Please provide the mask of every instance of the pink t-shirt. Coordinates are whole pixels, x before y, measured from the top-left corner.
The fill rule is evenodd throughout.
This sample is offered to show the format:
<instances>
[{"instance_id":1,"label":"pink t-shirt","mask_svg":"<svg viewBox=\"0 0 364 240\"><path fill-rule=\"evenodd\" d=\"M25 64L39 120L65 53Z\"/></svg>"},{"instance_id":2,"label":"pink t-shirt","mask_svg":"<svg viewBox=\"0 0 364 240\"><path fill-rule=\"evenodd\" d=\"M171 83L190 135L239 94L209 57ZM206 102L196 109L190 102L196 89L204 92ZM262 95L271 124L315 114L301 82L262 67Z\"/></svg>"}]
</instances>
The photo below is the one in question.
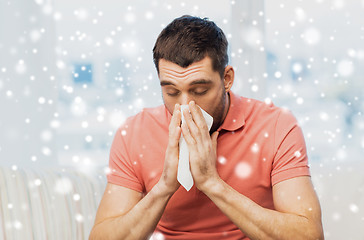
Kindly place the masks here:
<instances>
[{"instance_id":1,"label":"pink t-shirt","mask_svg":"<svg viewBox=\"0 0 364 240\"><path fill-rule=\"evenodd\" d=\"M300 176L310 176L306 150L303 134L294 117L289 111L257 100L241 97L230 92L230 105L228 113L222 125L218 130L219 134L217 148L217 169L220 176L224 181L239 192L265 208L274 209L272 193L272 186L277 183L288 179ZM158 107L145 109L136 115L131 117L117 130L111 147L109 167L111 171L107 178L109 183L120 185L141 192L148 193L158 181L163 170L165 152L168 142L168 128L171 115L163 105ZM155 230L162 233L166 239L248 239L221 211L206 195L194 187L188 192L182 187L172 196Z\"/></svg>"}]
</instances>

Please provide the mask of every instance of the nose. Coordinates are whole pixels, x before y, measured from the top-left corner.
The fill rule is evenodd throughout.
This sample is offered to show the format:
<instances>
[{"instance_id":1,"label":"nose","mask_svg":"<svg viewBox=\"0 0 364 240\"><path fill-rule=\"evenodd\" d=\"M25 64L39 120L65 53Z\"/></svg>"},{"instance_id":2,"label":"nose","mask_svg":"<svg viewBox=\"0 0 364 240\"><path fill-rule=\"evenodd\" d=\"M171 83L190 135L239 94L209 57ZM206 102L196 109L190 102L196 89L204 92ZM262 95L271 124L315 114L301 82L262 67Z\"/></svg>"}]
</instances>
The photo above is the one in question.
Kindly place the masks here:
<instances>
[{"instance_id":1,"label":"nose","mask_svg":"<svg viewBox=\"0 0 364 240\"><path fill-rule=\"evenodd\" d=\"M185 94L181 94L180 103L180 105L188 105L191 100L193 100L189 95L184 93Z\"/></svg>"}]
</instances>

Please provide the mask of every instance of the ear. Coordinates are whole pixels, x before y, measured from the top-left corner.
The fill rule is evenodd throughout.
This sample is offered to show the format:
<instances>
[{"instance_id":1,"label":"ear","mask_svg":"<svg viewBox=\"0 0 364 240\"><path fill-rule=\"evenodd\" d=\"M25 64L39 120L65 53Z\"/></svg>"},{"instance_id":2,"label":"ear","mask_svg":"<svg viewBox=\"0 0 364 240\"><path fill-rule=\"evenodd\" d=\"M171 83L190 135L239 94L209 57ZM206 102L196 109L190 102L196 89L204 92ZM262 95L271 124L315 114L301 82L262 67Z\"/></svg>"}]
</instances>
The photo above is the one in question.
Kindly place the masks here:
<instances>
[{"instance_id":1,"label":"ear","mask_svg":"<svg viewBox=\"0 0 364 240\"><path fill-rule=\"evenodd\" d=\"M225 69L224 76L224 87L226 92L230 91L231 88L233 84L234 80L234 70L232 66L228 65Z\"/></svg>"}]
</instances>

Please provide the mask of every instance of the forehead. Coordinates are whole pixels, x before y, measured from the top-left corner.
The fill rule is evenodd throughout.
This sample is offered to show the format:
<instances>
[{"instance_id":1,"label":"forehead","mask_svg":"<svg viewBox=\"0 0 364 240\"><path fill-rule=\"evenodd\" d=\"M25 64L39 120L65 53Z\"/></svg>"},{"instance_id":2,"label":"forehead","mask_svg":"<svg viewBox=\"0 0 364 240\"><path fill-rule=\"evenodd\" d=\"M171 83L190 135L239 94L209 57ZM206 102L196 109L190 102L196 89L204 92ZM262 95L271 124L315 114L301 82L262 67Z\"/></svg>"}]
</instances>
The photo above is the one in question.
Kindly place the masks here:
<instances>
[{"instance_id":1,"label":"forehead","mask_svg":"<svg viewBox=\"0 0 364 240\"><path fill-rule=\"evenodd\" d=\"M160 80L181 79L185 79L183 80L189 79L202 78L200 77L211 78L216 77L216 75L219 75L218 72L214 71L212 67L212 62L209 57L205 57L205 58L197 62L192 63L192 64L185 68L164 59L160 59L159 66L159 74Z\"/></svg>"}]
</instances>

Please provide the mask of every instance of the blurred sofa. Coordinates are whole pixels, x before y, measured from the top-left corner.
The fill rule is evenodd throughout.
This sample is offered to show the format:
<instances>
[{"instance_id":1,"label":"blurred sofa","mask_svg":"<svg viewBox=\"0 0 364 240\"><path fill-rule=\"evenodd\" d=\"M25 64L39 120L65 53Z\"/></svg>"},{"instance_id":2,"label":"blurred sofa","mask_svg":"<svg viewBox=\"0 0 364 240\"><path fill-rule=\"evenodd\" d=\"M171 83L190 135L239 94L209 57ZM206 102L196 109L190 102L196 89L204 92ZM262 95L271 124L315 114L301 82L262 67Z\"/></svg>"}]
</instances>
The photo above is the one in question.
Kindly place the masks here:
<instances>
[{"instance_id":1,"label":"blurred sofa","mask_svg":"<svg viewBox=\"0 0 364 240\"><path fill-rule=\"evenodd\" d=\"M0 239L9 240L26 240L31 239L38 240L49 239L76 240L87 239L94 222L96 211L106 185L106 177L104 172L94 173L87 173L71 168L53 168L31 169L10 168L0 167ZM364 240L364 162L357 162L350 163L341 162L331 163L316 163L311 165L312 180L321 204L325 236L325 240Z\"/></svg>"},{"instance_id":2,"label":"blurred sofa","mask_svg":"<svg viewBox=\"0 0 364 240\"><path fill-rule=\"evenodd\" d=\"M328 163L319 163L311 164L311 173L314 186L319 198L322 210L322 218L325 236L325 240L364 240L364 161L337 161L339 160Z\"/></svg>"},{"instance_id":3,"label":"blurred sofa","mask_svg":"<svg viewBox=\"0 0 364 240\"><path fill-rule=\"evenodd\" d=\"M106 178L104 173L99 173L87 174L75 169L69 168L64 168L22 169L15 167L10 168L6 167L0 167L0 239L9 240L25 240L32 239L36 240L51 239L69 240L80 239L88 239L89 234L94 222L95 214L106 184Z\"/></svg>"}]
</instances>

